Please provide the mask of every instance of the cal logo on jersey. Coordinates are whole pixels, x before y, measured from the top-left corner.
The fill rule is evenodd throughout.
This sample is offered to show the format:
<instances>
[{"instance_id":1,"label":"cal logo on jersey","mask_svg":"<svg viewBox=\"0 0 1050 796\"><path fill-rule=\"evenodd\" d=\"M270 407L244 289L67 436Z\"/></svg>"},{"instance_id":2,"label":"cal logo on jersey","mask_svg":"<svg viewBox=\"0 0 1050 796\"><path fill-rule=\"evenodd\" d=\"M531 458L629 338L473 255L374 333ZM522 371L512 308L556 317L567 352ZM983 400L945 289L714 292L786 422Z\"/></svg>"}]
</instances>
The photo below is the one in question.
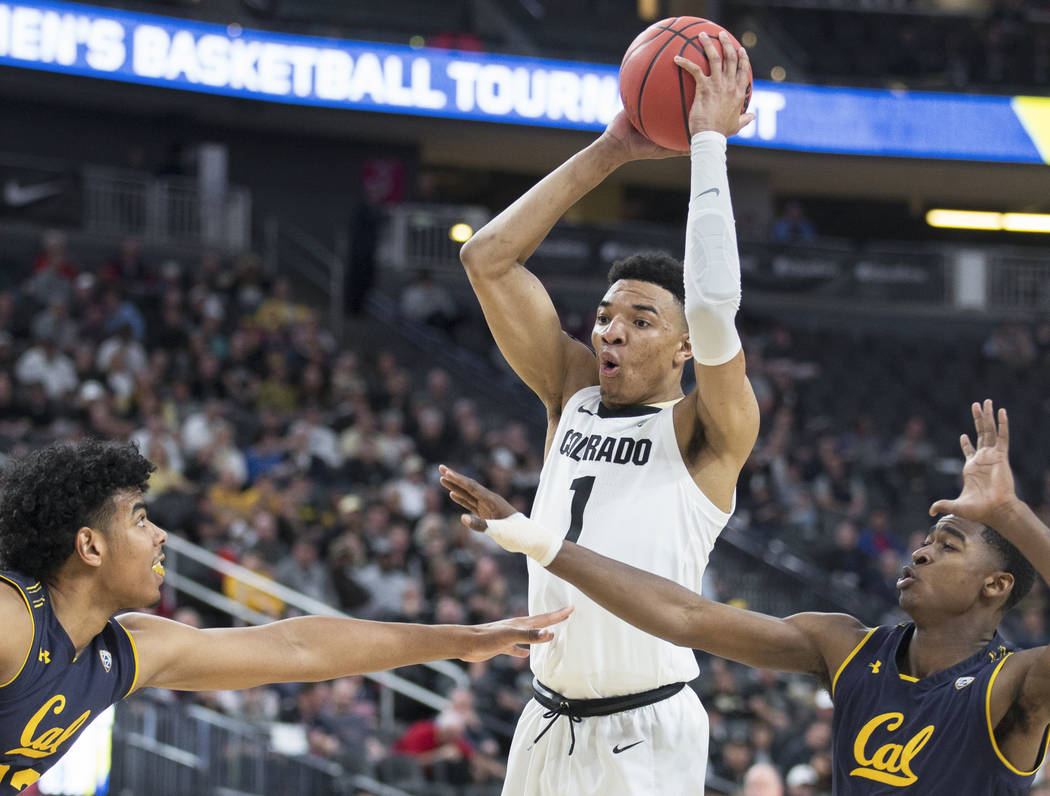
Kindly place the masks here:
<instances>
[{"instance_id":1,"label":"cal logo on jersey","mask_svg":"<svg viewBox=\"0 0 1050 796\"><path fill-rule=\"evenodd\" d=\"M975 678L971 676L966 676L957 678L954 685L957 690L961 690L969 685L974 682Z\"/></svg>"},{"instance_id":2,"label":"cal logo on jersey","mask_svg":"<svg viewBox=\"0 0 1050 796\"><path fill-rule=\"evenodd\" d=\"M112 654L107 650L104 649L99 651L101 662L106 672L110 672L112 665Z\"/></svg>"},{"instance_id":3,"label":"cal logo on jersey","mask_svg":"<svg viewBox=\"0 0 1050 796\"><path fill-rule=\"evenodd\" d=\"M86 710L67 727L58 726L42 729L40 725L62 714L66 704L66 696L57 694L42 705L26 724L19 741L21 746L5 751L7 755L17 754L36 759L47 757L55 753L61 745L74 736L90 717L92 711Z\"/></svg>"},{"instance_id":4,"label":"cal logo on jersey","mask_svg":"<svg viewBox=\"0 0 1050 796\"><path fill-rule=\"evenodd\" d=\"M850 772L850 776L860 777L901 788L913 785L918 779L911 768L912 762L931 738L936 727L929 724L910 738L897 738L894 733L903 725L904 715L898 712L888 712L872 718L859 730L853 745L853 753L857 766Z\"/></svg>"}]
</instances>

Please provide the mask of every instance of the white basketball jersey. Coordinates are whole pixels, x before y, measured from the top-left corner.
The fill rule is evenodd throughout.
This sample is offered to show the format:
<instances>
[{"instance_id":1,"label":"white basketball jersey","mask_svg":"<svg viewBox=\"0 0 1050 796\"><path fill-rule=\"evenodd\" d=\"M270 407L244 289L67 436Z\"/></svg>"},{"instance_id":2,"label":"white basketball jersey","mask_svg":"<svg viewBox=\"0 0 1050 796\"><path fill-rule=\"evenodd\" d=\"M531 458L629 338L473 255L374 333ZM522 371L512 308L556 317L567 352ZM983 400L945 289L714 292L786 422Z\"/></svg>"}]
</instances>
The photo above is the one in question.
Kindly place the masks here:
<instances>
[{"instance_id":1,"label":"white basketball jersey","mask_svg":"<svg viewBox=\"0 0 1050 796\"><path fill-rule=\"evenodd\" d=\"M610 411L601 404L598 385L579 390L566 404L542 472L531 518L598 553L670 579L697 593L715 540L729 518L700 491L683 462L674 432L672 407L661 409L643 406ZM574 604L576 612L556 631L554 641L531 648L531 668L538 679L554 691L576 699L608 697L644 691L674 682L690 681L700 674L692 651L653 637L618 618L529 559L529 611L535 614Z\"/></svg>"}]
</instances>

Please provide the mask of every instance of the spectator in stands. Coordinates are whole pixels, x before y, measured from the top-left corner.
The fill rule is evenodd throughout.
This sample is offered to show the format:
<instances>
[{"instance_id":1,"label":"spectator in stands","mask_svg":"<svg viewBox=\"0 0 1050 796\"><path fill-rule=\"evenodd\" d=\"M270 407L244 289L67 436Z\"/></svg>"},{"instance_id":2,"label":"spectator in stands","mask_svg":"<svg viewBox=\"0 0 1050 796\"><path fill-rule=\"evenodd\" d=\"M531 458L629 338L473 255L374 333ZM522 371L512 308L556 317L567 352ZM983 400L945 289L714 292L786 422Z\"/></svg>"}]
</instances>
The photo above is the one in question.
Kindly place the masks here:
<instances>
[{"instance_id":1,"label":"spectator in stands","mask_svg":"<svg viewBox=\"0 0 1050 796\"><path fill-rule=\"evenodd\" d=\"M406 286L401 295L400 306L402 313L411 320L428 324L449 333L453 331L460 318L460 311L450 291L437 282L429 269L422 269L417 274L414 280Z\"/></svg>"},{"instance_id":2,"label":"spectator in stands","mask_svg":"<svg viewBox=\"0 0 1050 796\"><path fill-rule=\"evenodd\" d=\"M307 538L297 538L292 544L290 556L280 559L274 568L273 575L275 580L292 589L331 606L337 605L337 596L326 566L320 559L317 543Z\"/></svg>"},{"instance_id":3,"label":"spectator in stands","mask_svg":"<svg viewBox=\"0 0 1050 796\"><path fill-rule=\"evenodd\" d=\"M476 752L466 738L466 723L463 717L447 709L433 718L416 721L396 740L391 749L392 753L413 757L419 762L429 780L457 784L466 784L471 781L470 761Z\"/></svg>"},{"instance_id":4,"label":"spectator in stands","mask_svg":"<svg viewBox=\"0 0 1050 796\"><path fill-rule=\"evenodd\" d=\"M364 772L385 756L385 748L376 733L376 703L365 693L363 677L357 676L337 679L331 683L328 703L324 707L327 728L340 743L339 761L349 772Z\"/></svg>"},{"instance_id":5,"label":"spectator in stands","mask_svg":"<svg viewBox=\"0 0 1050 796\"><path fill-rule=\"evenodd\" d=\"M30 429L30 423L18 401L10 372L0 369L0 437L3 441L3 450L7 450L11 442L25 437Z\"/></svg>"},{"instance_id":6,"label":"spectator in stands","mask_svg":"<svg viewBox=\"0 0 1050 796\"><path fill-rule=\"evenodd\" d=\"M49 338L55 340L57 346L64 351L72 351L79 339L79 330L76 321L70 317L68 301L63 298L54 296L48 303L47 307L36 314L33 318L31 324L31 331L34 338L38 340Z\"/></svg>"},{"instance_id":7,"label":"spectator in stands","mask_svg":"<svg viewBox=\"0 0 1050 796\"><path fill-rule=\"evenodd\" d=\"M223 594L249 609L263 614L273 619L280 619L284 613L284 601L263 590L232 575L224 575L222 585ZM258 576L272 581L272 566L255 551L247 551L241 559L240 565Z\"/></svg>"},{"instance_id":8,"label":"spectator in stands","mask_svg":"<svg viewBox=\"0 0 1050 796\"><path fill-rule=\"evenodd\" d=\"M279 469L287 457L288 443L282 435L282 423L279 415L274 412L262 412L260 418L260 427L256 433L255 441L245 452L249 483L263 475Z\"/></svg>"},{"instance_id":9,"label":"spectator in stands","mask_svg":"<svg viewBox=\"0 0 1050 796\"><path fill-rule=\"evenodd\" d=\"M48 401L60 401L73 392L78 386L77 376L72 362L68 356L61 351L52 333L48 331L36 344L26 349L15 364L15 376L22 385L38 384L42 386Z\"/></svg>"},{"instance_id":10,"label":"spectator in stands","mask_svg":"<svg viewBox=\"0 0 1050 796\"><path fill-rule=\"evenodd\" d=\"M786 778L787 796L816 796L817 774L813 767L804 763L793 766L789 771Z\"/></svg>"},{"instance_id":11,"label":"spectator in stands","mask_svg":"<svg viewBox=\"0 0 1050 796\"><path fill-rule=\"evenodd\" d=\"M735 730L721 746L719 753L710 760L710 767L715 776L739 786L744 785L744 778L753 761L753 753L747 741L746 735L743 730Z\"/></svg>"},{"instance_id":12,"label":"spectator in stands","mask_svg":"<svg viewBox=\"0 0 1050 796\"><path fill-rule=\"evenodd\" d=\"M374 618L394 616L401 610L404 592L414 584L414 578L402 569L404 562L399 559L393 546L387 538L380 537L371 541L371 552L375 559L354 573L354 580L369 593L370 599L367 605L361 612L361 617Z\"/></svg>"},{"instance_id":13,"label":"spectator in stands","mask_svg":"<svg viewBox=\"0 0 1050 796\"><path fill-rule=\"evenodd\" d=\"M779 772L774 765L760 761L749 768L744 777L742 796L784 796L784 790L783 781Z\"/></svg>"},{"instance_id":14,"label":"spectator in stands","mask_svg":"<svg viewBox=\"0 0 1050 796\"><path fill-rule=\"evenodd\" d=\"M158 412L145 417L145 426L135 431L130 437L130 441L135 444L138 450L145 452L155 446L164 448L167 466L179 473L183 472L185 468L181 449L177 439L167 428L164 418Z\"/></svg>"},{"instance_id":15,"label":"spectator in stands","mask_svg":"<svg viewBox=\"0 0 1050 796\"><path fill-rule=\"evenodd\" d=\"M189 493L193 490L192 484L185 478L180 470L172 466L169 460L168 449L161 439L151 438L146 444L139 446L145 455L156 467L149 479L149 490L146 495L147 504L153 503L160 497L170 492Z\"/></svg>"},{"instance_id":16,"label":"spectator in stands","mask_svg":"<svg viewBox=\"0 0 1050 796\"><path fill-rule=\"evenodd\" d=\"M293 325L305 322L312 316L312 310L302 304L295 302L292 297L292 289L290 279L283 277L274 281L270 295L263 299L252 317L251 322L270 334L284 330Z\"/></svg>"},{"instance_id":17,"label":"spectator in stands","mask_svg":"<svg viewBox=\"0 0 1050 796\"><path fill-rule=\"evenodd\" d=\"M42 250L35 259L32 266L32 275L22 287L22 293L31 298L38 306L43 307L53 300L69 298L70 284L77 276L78 268L70 258L66 250L67 239L65 234L57 230L50 230L44 233L42 240Z\"/></svg>"},{"instance_id":18,"label":"spectator in stands","mask_svg":"<svg viewBox=\"0 0 1050 796\"><path fill-rule=\"evenodd\" d=\"M773 223L771 238L775 243L809 243L816 239L816 231L813 224L806 215L801 203L796 200L790 200L785 203L782 213Z\"/></svg>"}]
</instances>

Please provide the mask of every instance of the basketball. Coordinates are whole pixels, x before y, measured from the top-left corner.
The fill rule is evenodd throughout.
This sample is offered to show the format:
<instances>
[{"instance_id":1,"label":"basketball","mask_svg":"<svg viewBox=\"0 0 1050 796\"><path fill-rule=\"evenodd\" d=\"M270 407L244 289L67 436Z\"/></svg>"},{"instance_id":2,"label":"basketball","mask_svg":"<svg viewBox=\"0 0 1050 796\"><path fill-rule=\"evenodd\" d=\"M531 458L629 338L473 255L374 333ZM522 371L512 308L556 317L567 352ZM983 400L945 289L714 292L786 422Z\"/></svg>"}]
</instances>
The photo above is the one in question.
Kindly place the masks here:
<instances>
[{"instance_id":1,"label":"basketball","mask_svg":"<svg viewBox=\"0 0 1050 796\"><path fill-rule=\"evenodd\" d=\"M626 112L634 127L656 144L677 151L688 151L690 138L688 123L688 114L694 98L695 81L689 74L675 64L673 56L680 55L698 63L705 74L710 74L710 68L698 35L703 31L711 36L716 48L722 49L717 37L724 29L720 25L700 17L680 16L659 20L637 36L628 48L621 63L619 82L622 101ZM750 101L753 85L752 77L741 113L745 112ZM730 34L733 45L740 48L739 42Z\"/></svg>"}]
</instances>

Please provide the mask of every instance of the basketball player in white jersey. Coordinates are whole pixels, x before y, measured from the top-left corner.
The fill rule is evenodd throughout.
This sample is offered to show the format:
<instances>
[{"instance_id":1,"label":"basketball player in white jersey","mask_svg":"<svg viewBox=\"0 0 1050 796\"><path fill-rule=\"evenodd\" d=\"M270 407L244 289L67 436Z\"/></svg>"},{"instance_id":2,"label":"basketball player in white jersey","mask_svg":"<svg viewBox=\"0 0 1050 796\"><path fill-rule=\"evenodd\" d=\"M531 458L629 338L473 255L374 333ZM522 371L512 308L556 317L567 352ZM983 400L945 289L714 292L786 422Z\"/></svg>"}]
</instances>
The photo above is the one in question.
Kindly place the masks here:
<instances>
[{"instance_id":1,"label":"basketball player in white jersey","mask_svg":"<svg viewBox=\"0 0 1050 796\"><path fill-rule=\"evenodd\" d=\"M487 225L463 247L461 258L498 346L514 370L543 401L549 415L544 466L532 518L588 548L666 577L698 592L712 546L733 510L736 480L757 436L758 414L734 320L740 301L740 273L725 161L726 140L754 117L741 112L750 75L746 54L723 38L724 58L708 39L703 42L712 70L709 78L691 60L675 59L697 82L690 118L691 190L684 269L668 255L643 253L613 264L608 290L600 302L590 348L564 333L551 298L524 264L561 216L624 162L681 155L658 147L636 132L622 112L600 138L551 173ZM682 686L699 674L693 653L633 629L530 560L529 602L532 613L571 603L577 610L554 642L532 652L535 699L525 707L512 743L504 795L634 795L703 794L708 748L707 716L691 688ZM696 389L683 396L682 375L692 359Z\"/></svg>"}]
</instances>

